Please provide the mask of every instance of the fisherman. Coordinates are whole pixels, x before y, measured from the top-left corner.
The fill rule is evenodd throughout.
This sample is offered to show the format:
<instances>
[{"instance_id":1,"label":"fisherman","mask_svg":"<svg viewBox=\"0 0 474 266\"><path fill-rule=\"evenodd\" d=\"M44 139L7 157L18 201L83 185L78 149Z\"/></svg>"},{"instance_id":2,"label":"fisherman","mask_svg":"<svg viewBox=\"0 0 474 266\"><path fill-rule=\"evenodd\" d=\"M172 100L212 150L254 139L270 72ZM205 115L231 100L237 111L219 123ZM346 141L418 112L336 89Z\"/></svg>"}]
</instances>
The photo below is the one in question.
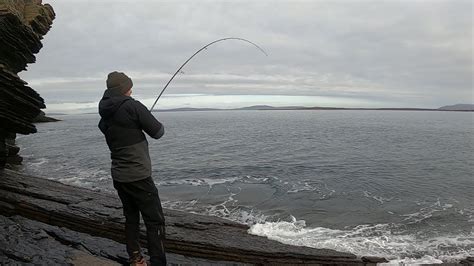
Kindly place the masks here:
<instances>
[{"instance_id":1,"label":"fisherman","mask_svg":"<svg viewBox=\"0 0 474 266\"><path fill-rule=\"evenodd\" d=\"M157 189L151 176L152 171L147 139L144 132L154 139L158 139L164 135L164 127L143 104L131 97L133 82L125 73L113 71L108 75L106 83L107 87L99 104L99 112L101 119L98 126L104 135L111 153L111 172L114 187L117 191L122 203L125 220L125 226L126 246L130 261L130 265L142 266L147 264L141 252L139 241L139 232L140 212L146 227L148 249L151 265L166 265L166 259L163 242L165 237L165 221Z\"/></svg>"}]
</instances>

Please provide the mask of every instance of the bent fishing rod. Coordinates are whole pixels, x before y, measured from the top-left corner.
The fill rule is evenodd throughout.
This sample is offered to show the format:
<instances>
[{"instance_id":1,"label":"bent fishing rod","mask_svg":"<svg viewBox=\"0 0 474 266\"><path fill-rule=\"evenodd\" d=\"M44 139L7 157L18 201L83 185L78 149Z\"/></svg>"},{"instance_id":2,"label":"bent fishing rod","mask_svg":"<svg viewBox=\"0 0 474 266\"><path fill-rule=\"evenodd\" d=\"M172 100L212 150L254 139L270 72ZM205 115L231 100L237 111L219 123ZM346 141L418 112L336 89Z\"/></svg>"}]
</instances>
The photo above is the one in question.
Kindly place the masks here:
<instances>
[{"instance_id":1,"label":"bent fishing rod","mask_svg":"<svg viewBox=\"0 0 474 266\"><path fill-rule=\"evenodd\" d=\"M229 40L234 40L243 41L251 44L254 46L267 56L269 55L261 48L261 47L254 43L246 39L242 38L232 37L227 37L229 38L224 38L213 41L214 42L209 43L198 50L181 65L174 74L161 91L157 98L150 109L150 113L153 110L157 102L168 86L177 74L180 73L181 69L195 56L202 51L206 49L210 46L218 42Z\"/></svg>"}]
</instances>

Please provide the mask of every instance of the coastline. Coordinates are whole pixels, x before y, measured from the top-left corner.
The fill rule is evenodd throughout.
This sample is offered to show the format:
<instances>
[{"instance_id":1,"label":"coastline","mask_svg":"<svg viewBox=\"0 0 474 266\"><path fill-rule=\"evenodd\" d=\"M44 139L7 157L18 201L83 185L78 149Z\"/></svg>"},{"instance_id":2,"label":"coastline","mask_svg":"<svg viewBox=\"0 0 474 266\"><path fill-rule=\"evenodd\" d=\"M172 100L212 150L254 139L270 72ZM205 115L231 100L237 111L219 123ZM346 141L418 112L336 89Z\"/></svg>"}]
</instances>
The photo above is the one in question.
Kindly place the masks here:
<instances>
[{"instance_id":1,"label":"coastline","mask_svg":"<svg viewBox=\"0 0 474 266\"><path fill-rule=\"evenodd\" d=\"M182 112L205 111L277 111L281 110L292 111L298 110L319 111L336 111L340 110L355 111L429 111L452 112L474 112L474 109L446 109L442 107L440 108L371 108L331 107L317 107L289 106L277 107L265 105L258 105L254 106L251 106L239 108L223 109L225 108L177 108L169 109L155 110L152 112Z\"/></svg>"},{"instance_id":2,"label":"coastline","mask_svg":"<svg viewBox=\"0 0 474 266\"><path fill-rule=\"evenodd\" d=\"M166 248L170 254L178 254L190 258L203 259L211 261L239 263L285 265L290 264L314 264L372 265L388 261L384 258L372 257L358 257L352 254L326 249L317 249L305 247L286 245L263 237L247 234L248 226L217 217L206 216L165 209L167 238L166 243ZM5 216L19 216L51 226L58 226L77 233L84 233L93 236L124 243L123 230L123 219L118 198L114 195L96 192L86 189L62 184L58 182L26 175L10 170L3 170L0 174L0 213ZM145 231L142 227L141 238L144 247L146 242ZM100 254L107 253L102 249L109 245L96 248L102 251L94 252ZM108 259L114 256L104 257Z\"/></svg>"}]
</instances>

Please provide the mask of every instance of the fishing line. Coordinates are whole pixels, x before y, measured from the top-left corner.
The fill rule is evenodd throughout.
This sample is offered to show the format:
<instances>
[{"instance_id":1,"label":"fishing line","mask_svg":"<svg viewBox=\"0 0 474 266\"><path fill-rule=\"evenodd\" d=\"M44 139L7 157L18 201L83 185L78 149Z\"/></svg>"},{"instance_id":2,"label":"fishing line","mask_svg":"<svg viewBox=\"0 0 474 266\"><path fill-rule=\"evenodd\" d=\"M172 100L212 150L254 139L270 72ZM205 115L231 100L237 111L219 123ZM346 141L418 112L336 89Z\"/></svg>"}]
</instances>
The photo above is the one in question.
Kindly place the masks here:
<instances>
[{"instance_id":1,"label":"fishing line","mask_svg":"<svg viewBox=\"0 0 474 266\"><path fill-rule=\"evenodd\" d=\"M204 46L198 50L181 65L174 74L161 91L157 98L150 109L150 113L153 110L156 104L168 86L177 74L180 73L181 69L195 56L203 50L208 49L206 48L218 42L229 40L234 40L243 41L251 44L261 51L265 56L269 56L268 55L261 47L254 43L246 39L242 38L232 37L227 37L229 38L224 38L216 40Z\"/></svg>"}]
</instances>

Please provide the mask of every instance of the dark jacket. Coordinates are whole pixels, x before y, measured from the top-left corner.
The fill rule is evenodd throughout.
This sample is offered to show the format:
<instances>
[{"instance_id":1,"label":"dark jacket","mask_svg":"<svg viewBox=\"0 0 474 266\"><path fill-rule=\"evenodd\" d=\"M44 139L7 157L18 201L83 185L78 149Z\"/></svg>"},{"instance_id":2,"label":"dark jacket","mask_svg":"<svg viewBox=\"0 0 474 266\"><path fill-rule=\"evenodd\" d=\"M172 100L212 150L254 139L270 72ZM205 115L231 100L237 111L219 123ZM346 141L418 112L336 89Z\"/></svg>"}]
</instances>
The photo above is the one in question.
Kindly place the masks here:
<instances>
[{"instance_id":1,"label":"dark jacket","mask_svg":"<svg viewBox=\"0 0 474 266\"><path fill-rule=\"evenodd\" d=\"M112 178L116 181L121 182L131 182L141 180L151 176L151 164L148 147L148 143L143 131L153 138L157 139L164 135L164 127L151 113L144 105L130 97L121 94L113 90L106 90L99 104L99 112L101 119L98 126L104 135L111 153L112 164L111 169Z\"/></svg>"}]
</instances>

